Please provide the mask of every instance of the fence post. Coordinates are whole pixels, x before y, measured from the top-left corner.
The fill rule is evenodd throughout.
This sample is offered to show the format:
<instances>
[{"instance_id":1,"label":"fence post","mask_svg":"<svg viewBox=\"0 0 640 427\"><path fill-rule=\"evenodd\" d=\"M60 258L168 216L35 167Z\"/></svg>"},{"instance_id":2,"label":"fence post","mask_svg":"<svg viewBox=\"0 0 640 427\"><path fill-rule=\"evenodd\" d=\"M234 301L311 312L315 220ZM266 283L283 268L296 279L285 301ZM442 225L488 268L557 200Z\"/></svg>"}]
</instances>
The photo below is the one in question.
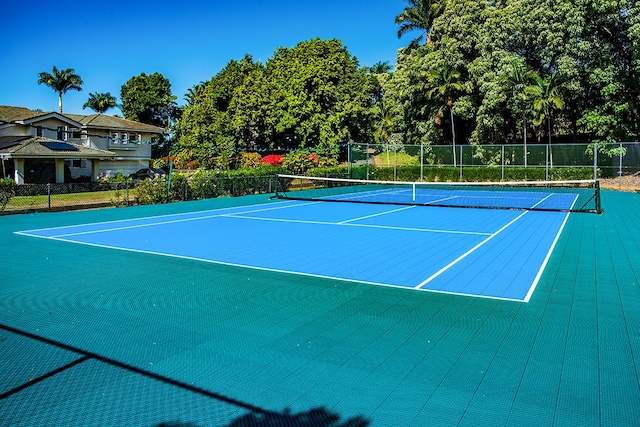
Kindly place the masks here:
<instances>
[{"instance_id":1,"label":"fence post","mask_svg":"<svg viewBox=\"0 0 640 427\"><path fill-rule=\"evenodd\" d=\"M394 181L397 181L397 147L394 143Z\"/></svg>"},{"instance_id":2,"label":"fence post","mask_svg":"<svg viewBox=\"0 0 640 427\"><path fill-rule=\"evenodd\" d=\"M464 164L463 157L463 151L462 153L463 146L461 145L459 145L460 156L459 160L460 174L460 181L464 180L463 179L463 162ZM455 147L454 149L454 167L456 162L455 155Z\"/></svg>"},{"instance_id":3,"label":"fence post","mask_svg":"<svg viewBox=\"0 0 640 427\"><path fill-rule=\"evenodd\" d=\"M424 181L424 148L423 143L421 140L420 151L420 180L421 182Z\"/></svg>"},{"instance_id":4,"label":"fence post","mask_svg":"<svg viewBox=\"0 0 640 427\"><path fill-rule=\"evenodd\" d=\"M596 180L597 180L597 175L598 155L598 147L597 143L594 143L593 146L594 152L594 156L593 175L593 179Z\"/></svg>"},{"instance_id":5,"label":"fence post","mask_svg":"<svg viewBox=\"0 0 640 427\"><path fill-rule=\"evenodd\" d=\"M51 184L49 183L47 183L47 187L48 203L48 211L51 211Z\"/></svg>"},{"instance_id":6,"label":"fence post","mask_svg":"<svg viewBox=\"0 0 640 427\"><path fill-rule=\"evenodd\" d=\"M352 156L351 152L352 148L351 142L348 142L347 145L347 156L348 174L348 178L352 178L352 167L351 162ZM269 189L270 187L271 183L270 185L269 183Z\"/></svg>"},{"instance_id":7,"label":"fence post","mask_svg":"<svg viewBox=\"0 0 640 427\"><path fill-rule=\"evenodd\" d=\"M366 159L366 178L368 181L369 177L369 143L367 143L366 146L366 153L365 151Z\"/></svg>"},{"instance_id":8,"label":"fence post","mask_svg":"<svg viewBox=\"0 0 640 427\"><path fill-rule=\"evenodd\" d=\"M545 180L549 181L549 144L548 144L546 145L545 146Z\"/></svg>"},{"instance_id":9,"label":"fence post","mask_svg":"<svg viewBox=\"0 0 640 427\"><path fill-rule=\"evenodd\" d=\"M127 207L130 206L129 199L129 184L130 180L128 178L125 182L125 190L126 188L125 199L126 205Z\"/></svg>"},{"instance_id":10,"label":"fence post","mask_svg":"<svg viewBox=\"0 0 640 427\"><path fill-rule=\"evenodd\" d=\"M621 141L619 144L619 186L621 191L622 189L622 182L623 170L622 172L623 164L623 145Z\"/></svg>"},{"instance_id":11,"label":"fence post","mask_svg":"<svg viewBox=\"0 0 640 427\"><path fill-rule=\"evenodd\" d=\"M505 147L503 143L501 146L501 164L502 168L501 173L501 180L504 181L505 163Z\"/></svg>"}]
</instances>

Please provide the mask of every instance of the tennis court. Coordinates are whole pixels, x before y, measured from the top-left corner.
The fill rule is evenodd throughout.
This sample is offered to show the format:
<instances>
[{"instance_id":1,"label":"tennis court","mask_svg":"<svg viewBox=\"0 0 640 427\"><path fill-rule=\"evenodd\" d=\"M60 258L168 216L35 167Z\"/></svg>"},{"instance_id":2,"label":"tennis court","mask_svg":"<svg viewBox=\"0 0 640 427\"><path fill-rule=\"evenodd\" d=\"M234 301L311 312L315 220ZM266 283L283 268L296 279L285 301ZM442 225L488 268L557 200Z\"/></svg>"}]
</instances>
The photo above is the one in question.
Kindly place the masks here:
<instances>
[{"instance_id":1,"label":"tennis court","mask_svg":"<svg viewBox=\"0 0 640 427\"><path fill-rule=\"evenodd\" d=\"M308 202L294 201L271 204L102 223L95 223L19 232L23 235L76 243L273 271L377 285L524 301L528 301L567 218L568 213L507 210L450 209L431 207ZM287 236L274 240L273 236Z\"/></svg>"},{"instance_id":2,"label":"tennis court","mask_svg":"<svg viewBox=\"0 0 640 427\"><path fill-rule=\"evenodd\" d=\"M358 425L634 425L640 417L640 283L640 196L603 191L604 215L552 211L446 208L426 206L270 200L260 196L133 208L0 217L0 231L8 256L0 272L0 409L8 425L294 425L317 426Z\"/></svg>"}]
</instances>

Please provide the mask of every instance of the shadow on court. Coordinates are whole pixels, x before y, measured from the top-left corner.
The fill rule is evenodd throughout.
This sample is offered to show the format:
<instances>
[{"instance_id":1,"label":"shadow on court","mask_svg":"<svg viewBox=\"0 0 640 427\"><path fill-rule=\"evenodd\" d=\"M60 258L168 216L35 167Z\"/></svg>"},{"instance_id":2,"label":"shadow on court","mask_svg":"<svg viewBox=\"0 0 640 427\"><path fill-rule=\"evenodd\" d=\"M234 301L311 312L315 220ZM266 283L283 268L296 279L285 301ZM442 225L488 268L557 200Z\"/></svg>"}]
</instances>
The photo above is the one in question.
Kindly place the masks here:
<instances>
[{"instance_id":1,"label":"shadow on court","mask_svg":"<svg viewBox=\"0 0 640 427\"><path fill-rule=\"evenodd\" d=\"M240 417L223 427L365 427L369 425L369 421L360 416L341 422L339 416L323 408L315 408L308 411L295 414L287 410L281 413L257 414L251 413ZM199 427L198 425L190 423L161 423L155 427Z\"/></svg>"},{"instance_id":2,"label":"shadow on court","mask_svg":"<svg viewBox=\"0 0 640 427\"><path fill-rule=\"evenodd\" d=\"M46 338L5 325L0 324L0 329L18 335L77 354L78 358L69 363L56 368L0 394L0 400L6 399L76 366L92 360L96 361L185 390L194 393L247 410L247 414L239 417L224 427L365 427L369 425L369 421L360 415L341 423L340 416L323 408L315 408L305 412L293 413L287 409L282 412L269 410L207 390L161 375L143 370L135 366L131 365ZM155 427L199 427L199 424L175 422L160 423Z\"/></svg>"}]
</instances>

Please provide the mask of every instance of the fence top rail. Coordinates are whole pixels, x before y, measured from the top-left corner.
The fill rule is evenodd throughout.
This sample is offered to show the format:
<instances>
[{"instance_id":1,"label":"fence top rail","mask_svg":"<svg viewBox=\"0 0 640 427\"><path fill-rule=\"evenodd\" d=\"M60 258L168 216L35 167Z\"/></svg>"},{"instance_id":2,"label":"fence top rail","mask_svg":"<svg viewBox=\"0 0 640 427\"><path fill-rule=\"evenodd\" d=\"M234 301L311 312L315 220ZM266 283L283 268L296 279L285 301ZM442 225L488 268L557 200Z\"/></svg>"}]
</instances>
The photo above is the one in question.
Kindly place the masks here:
<instances>
[{"instance_id":1,"label":"fence top rail","mask_svg":"<svg viewBox=\"0 0 640 427\"><path fill-rule=\"evenodd\" d=\"M566 142L539 143L535 142L531 143L527 142L526 146L567 146L583 146L587 147L592 146L595 144L600 144L617 146L621 144L628 145L640 145L640 141L618 141L616 142L604 142L600 143L588 142L576 142L564 143ZM451 148L451 144L413 144L392 142L388 143L368 143L350 142L349 145L383 146L386 147L399 146L422 147L446 147ZM515 143L491 144L457 144L457 147L501 147L522 146L526 145L522 142Z\"/></svg>"},{"instance_id":2,"label":"fence top rail","mask_svg":"<svg viewBox=\"0 0 640 427\"><path fill-rule=\"evenodd\" d=\"M429 182L428 185L432 186L436 186L440 185L444 187L449 187L453 185L458 186L468 186L472 187L483 186L539 186L547 184L560 185L581 185L579 184L595 185L598 180L561 180L557 181L500 181L494 182L472 181L467 182L463 181L457 182ZM420 186L428 184L424 182L412 182L376 180L364 180L347 178L317 177L299 175L277 174L278 178L299 179L306 179L316 181L334 182L360 184L362 183L371 184L413 184Z\"/></svg>"}]
</instances>

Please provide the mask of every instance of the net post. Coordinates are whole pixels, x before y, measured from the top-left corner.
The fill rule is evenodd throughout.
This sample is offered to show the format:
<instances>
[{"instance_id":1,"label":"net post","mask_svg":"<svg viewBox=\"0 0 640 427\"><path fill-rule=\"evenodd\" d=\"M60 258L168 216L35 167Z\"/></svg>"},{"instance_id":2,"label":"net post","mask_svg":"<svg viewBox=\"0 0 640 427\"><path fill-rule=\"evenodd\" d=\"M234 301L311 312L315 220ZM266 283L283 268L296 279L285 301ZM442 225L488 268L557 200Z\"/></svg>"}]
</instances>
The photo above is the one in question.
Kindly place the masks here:
<instances>
[{"instance_id":1,"label":"net post","mask_svg":"<svg viewBox=\"0 0 640 427\"><path fill-rule=\"evenodd\" d=\"M270 197L270 199L274 199L278 198L278 174L275 174L274 177L274 195Z\"/></svg>"},{"instance_id":2,"label":"net post","mask_svg":"<svg viewBox=\"0 0 640 427\"><path fill-rule=\"evenodd\" d=\"M412 183L412 202L415 202L416 200L416 182Z\"/></svg>"},{"instance_id":3,"label":"net post","mask_svg":"<svg viewBox=\"0 0 640 427\"><path fill-rule=\"evenodd\" d=\"M595 199L596 205L596 210L597 214L602 214L603 210L601 204L601 196L599 180L595 180L594 186L596 195Z\"/></svg>"}]
</instances>

